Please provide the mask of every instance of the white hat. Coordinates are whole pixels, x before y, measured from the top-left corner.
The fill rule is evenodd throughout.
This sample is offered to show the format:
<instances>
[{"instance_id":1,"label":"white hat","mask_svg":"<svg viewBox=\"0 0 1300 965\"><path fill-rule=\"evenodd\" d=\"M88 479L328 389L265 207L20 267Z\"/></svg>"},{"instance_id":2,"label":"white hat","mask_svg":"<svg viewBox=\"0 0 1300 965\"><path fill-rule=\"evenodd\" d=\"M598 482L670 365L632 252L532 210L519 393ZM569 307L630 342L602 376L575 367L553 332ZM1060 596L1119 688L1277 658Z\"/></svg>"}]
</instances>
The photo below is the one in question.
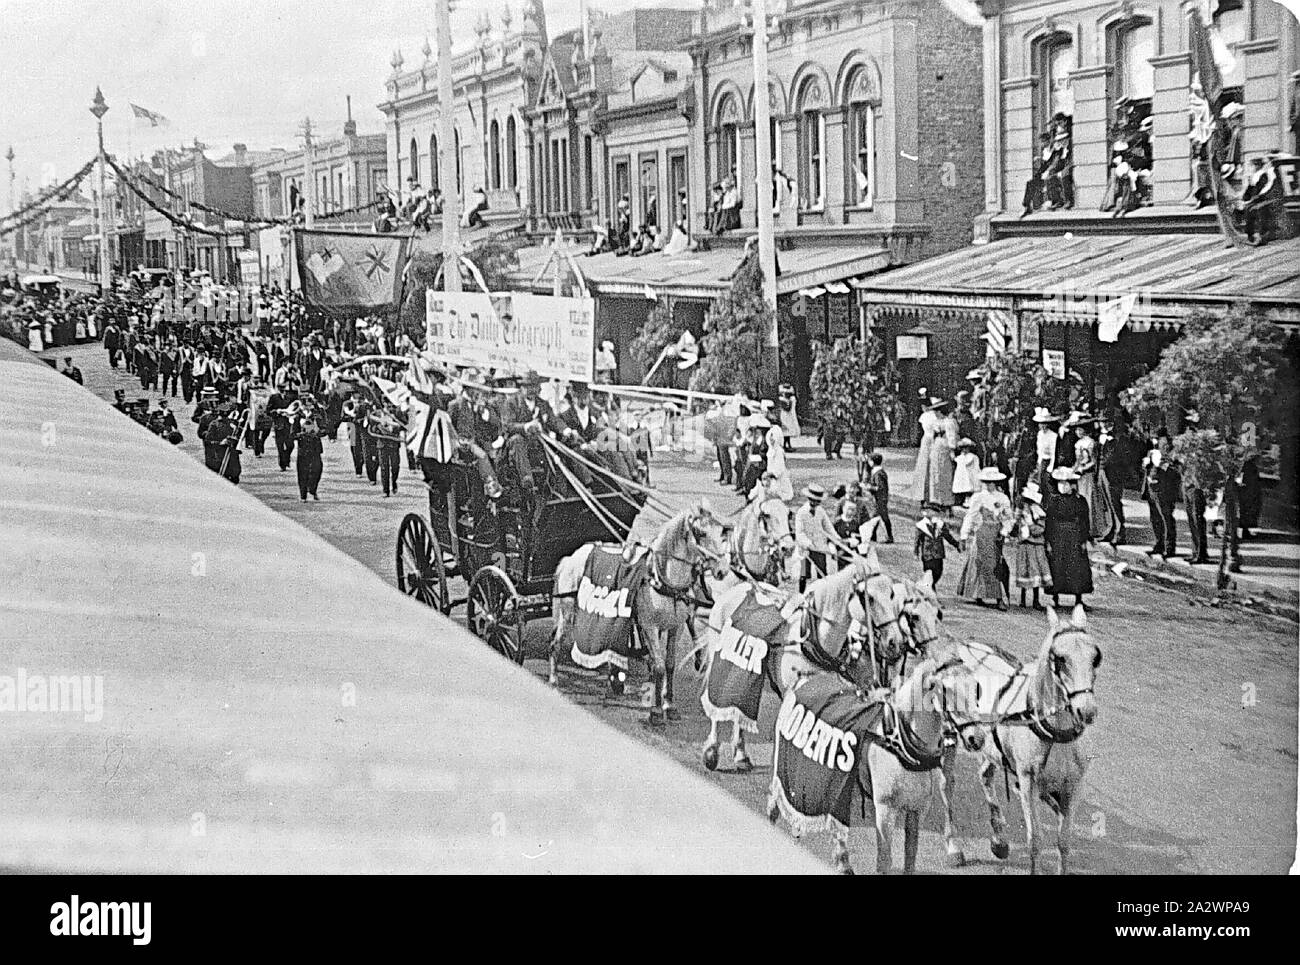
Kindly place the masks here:
<instances>
[{"instance_id":1,"label":"white hat","mask_svg":"<svg viewBox=\"0 0 1300 965\"><path fill-rule=\"evenodd\" d=\"M1003 473L995 466L988 466L981 469L977 479L981 482L998 482L1006 480L1007 476Z\"/></svg>"},{"instance_id":2,"label":"white hat","mask_svg":"<svg viewBox=\"0 0 1300 965\"><path fill-rule=\"evenodd\" d=\"M1059 418L1051 414L1047 407L1039 406L1035 408L1032 420L1036 423L1043 423L1060 422Z\"/></svg>"},{"instance_id":3,"label":"white hat","mask_svg":"<svg viewBox=\"0 0 1300 965\"><path fill-rule=\"evenodd\" d=\"M1041 504L1042 500L1042 493L1037 483L1030 481L1024 488L1021 493L1022 498Z\"/></svg>"},{"instance_id":4,"label":"white hat","mask_svg":"<svg viewBox=\"0 0 1300 965\"><path fill-rule=\"evenodd\" d=\"M1070 467L1062 466L1064 467L1058 467L1052 471L1051 475L1052 479L1059 481L1076 481L1080 479L1080 475Z\"/></svg>"},{"instance_id":5,"label":"white hat","mask_svg":"<svg viewBox=\"0 0 1300 965\"><path fill-rule=\"evenodd\" d=\"M769 429L773 426L768 419L761 413L756 413L751 415L747 425L748 429Z\"/></svg>"}]
</instances>

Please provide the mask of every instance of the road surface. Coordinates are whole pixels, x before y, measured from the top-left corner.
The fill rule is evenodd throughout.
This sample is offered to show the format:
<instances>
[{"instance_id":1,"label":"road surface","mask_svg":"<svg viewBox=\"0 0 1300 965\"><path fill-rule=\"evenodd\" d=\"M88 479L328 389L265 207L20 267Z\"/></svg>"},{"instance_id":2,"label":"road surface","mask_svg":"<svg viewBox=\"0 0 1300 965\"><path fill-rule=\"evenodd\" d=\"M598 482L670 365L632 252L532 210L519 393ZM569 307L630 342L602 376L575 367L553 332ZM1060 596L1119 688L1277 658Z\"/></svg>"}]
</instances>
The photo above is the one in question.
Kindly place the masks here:
<instances>
[{"instance_id":1,"label":"road surface","mask_svg":"<svg viewBox=\"0 0 1300 965\"><path fill-rule=\"evenodd\" d=\"M1083 738L1090 765L1075 813L1073 866L1078 874L1143 874L1286 873L1294 858L1296 817L1297 641L1296 624L1240 609L1224 609L1099 570L1089 620L1105 658L1098 677L1099 720ZM395 535L403 513L428 513L423 484L404 469L400 491L390 499L353 473L347 446L327 443L320 502L300 503L293 469L279 472L272 447L260 461L246 451L242 488L332 543L386 581L393 582ZM568 665L562 673L561 690L596 718L702 774L698 752L707 730L688 668L678 672L677 693L684 720L652 732L639 705L639 671L635 668L626 699L608 700L597 676ZM1005 807L1013 849L1009 861L994 860L987 846L987 813L970 758L959 758L956 821L969 865L957 871L946 869L937 800L924 820L918 870L951 873L1026 873L1023 824L1016 804ZM1045 636L1045 617L1031 610L1000 613L957 602L952 595L961 558L953 556L940 591L949 631L1001 645L1029 660ZM724 513L739 507L739 498L718 486L710 464L663 457L653 467L655 482L666 499L680 507L703 495ZM757 768L749 774L731 773L728 754L710 779L753 809L762 811L771 774L771 733L776 704L768 695L759 732L748 743ZM91 345L48 352L51 357L73 354L91 390L111 400L113 388L124 387L129 398L145 396L124 372L110 373L101 348ZM797 488L811 480L830 486L852 475L851 461L826 464L806 438L792 463ZM892 573L920 575L911 552L911 521L895 516L897 544L879 547L882 564ZM864 825L851 830L851 861L860 872L875 868L874 831ZM530 626L528 668L544 675L549 620ZM185 448L201 458L187 407L179 406ZM830 837L819 833L804 842L816 855L830 859ZM1053 832L1048 830L1045 866L1054 870ZM256 606L256 588L250 588L248 605Z\"/></svg>"}]
</instances>

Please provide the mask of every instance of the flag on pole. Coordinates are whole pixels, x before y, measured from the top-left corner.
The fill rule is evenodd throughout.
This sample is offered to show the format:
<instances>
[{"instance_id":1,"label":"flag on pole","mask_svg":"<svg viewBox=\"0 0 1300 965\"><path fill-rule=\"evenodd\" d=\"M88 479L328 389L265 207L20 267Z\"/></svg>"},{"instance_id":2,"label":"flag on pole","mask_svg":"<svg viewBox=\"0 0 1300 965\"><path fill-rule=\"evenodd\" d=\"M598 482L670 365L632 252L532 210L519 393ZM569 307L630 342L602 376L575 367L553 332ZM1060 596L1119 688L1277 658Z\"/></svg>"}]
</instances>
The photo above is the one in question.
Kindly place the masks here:
<instances>
[{"instance_id":1,"label":"flag on pole","mask_svg":"<svg viewBox=\"0 0 1300 965\"><path fill-rule=\"evenodd\" d=\"M365 308L370 309L391 309L398 303L401 279L407 260L408 240L405 236L299 230L295 230L298 265L304 298L309 305L330 310Z\"/></svg>"},{"instance_id":2,"label":"flag on pole","mask_svg":"<svg viewBox=\"0 0 1300 965\"><path fill-rule=\"evenodd\" d=\"M161 114L132 103L130 106L133 112L135 118L147 121L151 127L170 127L170 121Z\"/></svg>"}]
</instances>

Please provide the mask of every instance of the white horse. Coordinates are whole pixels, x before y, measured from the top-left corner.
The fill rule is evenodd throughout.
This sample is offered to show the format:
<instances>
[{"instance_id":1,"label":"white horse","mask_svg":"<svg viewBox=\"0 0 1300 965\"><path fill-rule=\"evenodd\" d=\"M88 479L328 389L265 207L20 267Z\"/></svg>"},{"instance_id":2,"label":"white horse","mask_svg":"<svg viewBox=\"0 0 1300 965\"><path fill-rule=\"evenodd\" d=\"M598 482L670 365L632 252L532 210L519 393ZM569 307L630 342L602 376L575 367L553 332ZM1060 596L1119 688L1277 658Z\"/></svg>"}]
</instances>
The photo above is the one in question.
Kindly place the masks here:
<instances>
[{"instance_id":1,"label":"white horse","mask_svg":"<svg viewBox=\"0 0 1300 965\"><path fill-rule=\"evenodd\" d=\"M737 578L746 577L779 586L785 578L786 561L795 546L791 528L789 505L776 496L763 496L748 503L732 528L730 535L731 561Z\"/></svg>"},{"instance_id":2,"label":"white horse","mask_svg":"<svg viewBox=\"0 0 1300 965\"><path fill-rule=\"evenodd\" d=\"M877 843L877 873L888 874L893 870L892 851L894 834L901 816L904 832L903 873L914 872L918 846L920 819L933 797L946 734L956 729L968 749L979 750L985 739L976 716L979 682L958 660L941 663L933 658L924 658L884 701L887 705L869 735L865 753L860 753L857 762L860 787L872 800ZM837 872L853 874L849 858L847 829L836 822L833 858ZM773 787L767 803L768 817L774 824L783 809Z\"/></svg>"},{"instance_id":3,"label":"white horse","mask_svg":"<svg viewBox=\"0 0 1300 965\"><path fill-rule=\"evenodd\" d=\"M763 660L763 673L779 697L801 677L822 669L838 672L864 688L878 683L872 661L859 659L865 655L891 655L896 661L908 646L903 613L907 593L881 572L875 550L836 573L813 582L801 596L784 596L785 644L768 648ZM742 583L725 592L716 602L710 614L706 640L709 651L702 702L711 727L701 752L704 765L711 771L718 766L719 724L732 723L731 749L735 770L745 772L753 766L745 748L744 731L757 729L757 719L747 719L734 708L713 708L707 700L707 680L722 647L723 633L730 625L731 617L752 592L767 594L778 592Z\"/></svg>"},{"instance_id":4,"label":"white horse","mask_svg":"<svg viewBox=\"0 0 1300 965\"><path fill-rule=\"evenodd\" d=\"M728 551L722 525L705 500L669 520L648 546L629 546L623 549L629 559L646 558L648 577L632 595L633 624L644 646L654 698L648 721L654 726L663 726L666 720L681 719L673 703L673 680L677 638L693 617L704 572L712 569L715 577L721 578L726 568ZM551 641L549 683L558 687L557 661L560 647L568 642L575 599L590 552L598 544L586 544L557 564L553 596L554 633Z\"/></svg>"},{"instance_id":5,"label":"white horse","mask_svg":"<svg viewBox=\"0 0 1300 965\"><path fill-rule=\"evenodd\" d=\"M1005 769L1016 784L1027 831L1031 874L1036 873L1041 831L1035 814L1035 800L1042 799L1058 816L1059 874L1068 873L1071 810L1084 777L1087 761L1080 740L1087 726L1096 720L1098 709L1093 687L1103 655L1088 634L1085 608L1076 606L1067 621L1060 620L1053 608L1047 608L1048 633L1034 662L1025 666L1001 649L983 644L952 642L941 645L945 656L959 658L981 684L980 715L994 738L984 744L979 772L992 826L991 851L1000 860L1009 856L1010 848L1005 836L1006 823L996 797L994 779L999 769ZM955 750L945 758L940 786L945 812L944 838L949 864L961 865L965 858L955 840L950 799Z\"/></svg>"}]
</instances>

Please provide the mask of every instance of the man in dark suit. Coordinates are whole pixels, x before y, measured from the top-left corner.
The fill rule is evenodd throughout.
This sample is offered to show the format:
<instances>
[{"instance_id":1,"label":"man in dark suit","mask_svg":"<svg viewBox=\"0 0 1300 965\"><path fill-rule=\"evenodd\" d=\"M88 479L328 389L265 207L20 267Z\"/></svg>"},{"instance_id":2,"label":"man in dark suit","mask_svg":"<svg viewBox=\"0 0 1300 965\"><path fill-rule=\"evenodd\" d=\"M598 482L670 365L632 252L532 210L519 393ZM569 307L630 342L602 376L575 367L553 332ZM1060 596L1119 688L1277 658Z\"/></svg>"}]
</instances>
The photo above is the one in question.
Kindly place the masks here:
<instances>
[{"instance_id":1,"label":"man in dark suit","mask_svg":"<svg viewBox=\"0 0 1300 965\"><path fill-rule=\"evenodd\" d=\"M1167 435L1156 438L1153 448L1144 460L1141 494L1148 504L1154 539L1150 554L1170 558L1176 556L1176 532L1173 512L1178 495L1178 481L1172 458Z\"/></svg>"},{"instance_id":2,"label":"man in dark suit","mask_svg":"<svg viewBox=\"0 0 1300 965\"><path fill-rule=\"evenodd\" d=\"M549 403L540 397L541 378L531 371L518 380L518 393L507 398L501 409L501 419L506 440L505 454L513 468L525 495L532 497L537 491L536 473L542 471L546 463L546 451L540 439L543 430L555 436L564 436L567 430L559 421Z\"/></svg>"},{"instance_id":3,"label":"man in dark suit","mask_svg":"<svg viewBox=\"0 0 1300 965\"><path fill-rule=\"evenodd\" d=\"M180 349L173 343L166 346L159 355L159 372L161 376L161 392L166 395L170 384L170 393L173 398L177 396L180 370Z\"/></svg>"},{"instance_id":4,"label":"man in dark suit","mask_svg":"<svg viewBox=\"0 0 1300 965\"><path fill-rule=\"evenodd\" d=\"M289 413L290 408L297 399L297 392L292 389L284 389L272 393L267 404L267 411L272 419L272 426L275 438L280 471L288 471L294 447L293 428L291 417Z\"/></svg>"},{"instance_id":5,"label":"man in dark suit","mask_svg":"<svg viewBox=\"0 0 1300 965\"><path fill-rule=\"evenodd\" d=\"M494 500L503 494L488 454L503 434L500 416L482 397L479 390L463 383L460 394L447 408L456 433L459 447L463 453L472 459L483 484L485 494ZM469 383L478 380L478 373L472 371L462 375Z\"/></svg>"}]
</instances>

